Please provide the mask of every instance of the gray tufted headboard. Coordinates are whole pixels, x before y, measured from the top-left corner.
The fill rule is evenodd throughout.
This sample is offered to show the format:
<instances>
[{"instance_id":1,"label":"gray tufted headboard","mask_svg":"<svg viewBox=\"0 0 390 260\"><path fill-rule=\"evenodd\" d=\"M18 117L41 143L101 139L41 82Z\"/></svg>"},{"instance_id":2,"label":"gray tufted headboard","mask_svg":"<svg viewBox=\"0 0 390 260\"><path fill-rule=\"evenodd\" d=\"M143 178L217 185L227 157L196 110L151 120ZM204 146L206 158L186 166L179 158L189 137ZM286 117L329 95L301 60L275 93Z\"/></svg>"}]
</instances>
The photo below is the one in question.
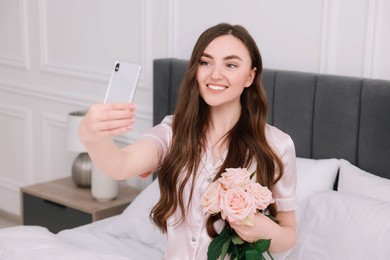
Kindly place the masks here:
<instances>
[{"instance_id":1,"label":"gray tufted headboard","mask_svg":"<svg viewBox=\"0 0 390 260\"><path fill-rule=\"evenodd\" d=\"M364 170L383 177L390 178L390 81L358 78L269 69L263 69L263 81L268 97L269 103L268 122L289 134L295 143L297 156L301 157L318 159L327 158L344 158ZM174 112L179 87L188 65L188 61L171 58L154 60L154 107L153 118L154 124L160 123L163 117Z\"/></svg>"}]
</instances>

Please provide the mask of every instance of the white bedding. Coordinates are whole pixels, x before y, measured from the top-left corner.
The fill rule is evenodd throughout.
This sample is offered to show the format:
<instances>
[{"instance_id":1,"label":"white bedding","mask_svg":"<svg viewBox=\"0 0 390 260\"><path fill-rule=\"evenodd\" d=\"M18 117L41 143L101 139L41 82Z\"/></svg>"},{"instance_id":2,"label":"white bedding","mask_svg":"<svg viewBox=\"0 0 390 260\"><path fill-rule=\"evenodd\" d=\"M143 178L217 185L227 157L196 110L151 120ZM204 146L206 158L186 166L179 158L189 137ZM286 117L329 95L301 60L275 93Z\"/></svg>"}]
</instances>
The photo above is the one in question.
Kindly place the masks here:
<instances>
[{"instance_id":1,"label":"white bedding","mask_svg":"<svg viewBox=\"0 0 390 260\"><path fill-rule=\"evenodd\" d=\"M106 220L98 222L78 228L62 231L56 235L50 232L45 228L34 226L22 226L0 229L0 259L9 260L50 260L70 259L81 260L121 260L158 259L162 259L162 252L131 239L115 237L101 230L114 218L111 218Z\"/></svg>"},{"instance_id":2,"label":"white bedding","mask_svg":"<svg viewBox=\"0 0 390 260\"><path fill-rule=\"evenodd\" d=\"M390 248L388 244L390 240L390 203L357 194L340 192L328 190L320 192L301 202L297 210L298 228L298 240L288 259L301 259L371 259L382 260L389 259L390 253Z\"/></svg>"},{"instance_id":3,"label":"white bedding","mask_svg":"<svg viewBox=\"0 0 390 260\"><path fill-rule=\"evenodd\" d=\"M298 159L298 189L297 193L302 195L297 209L298 239L294 248L285 254L275 255L275 259L303 260L312 259L389 259L390 251L388 244L390 240L390 200L388 194L390 187L390 180L371 176L344 162L340 166L340 173L339 192L331 190L338 170L338 163L334 165L334 160L323 160L311 161ZM24 226L0 229L0 259L11 260L39 260L77 259L89 260L156 259L162 259L165 246L165 235L161 234L150 222L149 217L150 208L154 205L159 193L158 186L155 181L140 194L120 216L110 218L77 228L63 231L55 235L51 233L45 228Z\"/></svg>"}]
</instances>

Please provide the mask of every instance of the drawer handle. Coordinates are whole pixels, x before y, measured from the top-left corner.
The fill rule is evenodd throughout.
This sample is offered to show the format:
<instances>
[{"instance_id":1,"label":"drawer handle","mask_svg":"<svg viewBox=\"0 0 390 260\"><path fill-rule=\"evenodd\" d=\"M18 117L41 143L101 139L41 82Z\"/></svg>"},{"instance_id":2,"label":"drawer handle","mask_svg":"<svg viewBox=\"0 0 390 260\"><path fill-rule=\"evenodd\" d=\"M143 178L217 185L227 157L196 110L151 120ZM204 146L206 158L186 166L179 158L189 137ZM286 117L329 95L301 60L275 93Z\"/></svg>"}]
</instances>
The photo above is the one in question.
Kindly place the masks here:
<instances>
[{"instance_id":1,"label":"drawer handle","mask_svg":"<svg viewBox=\"0 0 390 260\"><path fill-rule=\"evenodd\" d=\"M45 200L46 199L42 200L45 202L44 203L50 204L64 209L67 207L65 206L60 204L49 200Z\"/></svg>"}]
</instances>

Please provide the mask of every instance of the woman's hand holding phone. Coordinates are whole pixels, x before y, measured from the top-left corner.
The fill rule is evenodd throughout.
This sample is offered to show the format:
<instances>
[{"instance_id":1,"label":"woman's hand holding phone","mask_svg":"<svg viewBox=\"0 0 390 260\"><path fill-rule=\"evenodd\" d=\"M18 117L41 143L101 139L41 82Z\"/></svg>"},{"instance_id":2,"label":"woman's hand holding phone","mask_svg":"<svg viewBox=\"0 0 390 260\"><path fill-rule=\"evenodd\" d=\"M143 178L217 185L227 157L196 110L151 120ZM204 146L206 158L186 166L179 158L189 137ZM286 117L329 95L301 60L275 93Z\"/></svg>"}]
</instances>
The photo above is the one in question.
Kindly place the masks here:
<instances>
[{"instance_id":1,"label":"woman's hand holding phone","mask_svg":"<svg viewBox=\"0 0 390 260\"><path fill-rule=\"evenodd\" d=\"M110 138L114 136L123 134L127 132L132 129L134 123L135 117L135 105L130 103L110 103L106 104L96 104L91 107L85 116L80 125L79 131L80 137L83 143L93 143L101 140L106 138Z\"/></svg>"},{"instance_id":2,"label":"woman's hand holding phone","mask_svg":"<svg viewBox=\"0 0 390 260\"><path fill-rule=\"evenodd\" d=\"M135 106L131 103L133 100L139 77L142 68L137 64L121 61L116 61L112 70L110 79L104 100L104 104L97 104L92 106L86 115L80 126L79 132L81 140L87 142L96 142L102 139L126 133L132 128L135 116Z\"/></svg>"}]
</instances>

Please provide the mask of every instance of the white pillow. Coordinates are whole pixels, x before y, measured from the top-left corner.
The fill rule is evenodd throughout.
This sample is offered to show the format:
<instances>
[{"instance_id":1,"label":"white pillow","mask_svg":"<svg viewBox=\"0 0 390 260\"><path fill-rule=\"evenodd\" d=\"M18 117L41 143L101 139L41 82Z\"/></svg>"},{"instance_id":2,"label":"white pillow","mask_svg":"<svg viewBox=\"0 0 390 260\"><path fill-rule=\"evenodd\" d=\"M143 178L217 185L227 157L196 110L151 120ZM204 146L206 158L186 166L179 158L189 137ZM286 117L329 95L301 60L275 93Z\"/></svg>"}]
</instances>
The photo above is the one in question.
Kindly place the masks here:
<instances>
[{"instance_id":1,"label":"white pillow","mask_svg":"<svg viewBox=\"0 0 390 260\"><path fill-rule=\"evenodd\" d=\"M385 201L390 202L390 180L385 178L380 177L367 172L351 164L349 161L342 159L341 162L340 173L338 185L338 191L343 192L349 192L359 194L378 199Z\"/></svg>"},{"instance_id":2,"label":"white pillow","mask_svg":"<svg viewBox=\"0 0 390 260\"><path fill-rule=\"evenodd\" d=\"M297 167L297 198L299 202L306 198L313 195L319 191L328 190L332 190L334 185L335 181L339 168L339 160L334 158L330 159L314 159L300 158L298 157L296 161Z\"/></svg>"},{"instance_id":3,"label":"white pillow","mask_svg":"<svg viewBox=\"0 0 390 260\"><path fill-rule=\"evenodd\" d=\"M297 242L288 259L388 259L390 255L390 248L388 244L390 240L390 203L360 195L351 193L342 193L335 191L323 191L301 202L297 208L298 232Z\"/></svg>"},{"instance_id":4,"label":"white pillow","mask_svg":"<svg viewBox=\"0 0 390 260\"><path fill-rule=\"evenodd\" d=\"M162 252L165 252L166 244L166 235L161 232L151 221L149 217L151 209L157 204L160 194L158 181L156 178L149 186L145 188L127 208L124 212L111 222L104 230L106 232L114 236L122 238L131 238L145 244L158 249Z\"/></svg>"}]
</instances>

